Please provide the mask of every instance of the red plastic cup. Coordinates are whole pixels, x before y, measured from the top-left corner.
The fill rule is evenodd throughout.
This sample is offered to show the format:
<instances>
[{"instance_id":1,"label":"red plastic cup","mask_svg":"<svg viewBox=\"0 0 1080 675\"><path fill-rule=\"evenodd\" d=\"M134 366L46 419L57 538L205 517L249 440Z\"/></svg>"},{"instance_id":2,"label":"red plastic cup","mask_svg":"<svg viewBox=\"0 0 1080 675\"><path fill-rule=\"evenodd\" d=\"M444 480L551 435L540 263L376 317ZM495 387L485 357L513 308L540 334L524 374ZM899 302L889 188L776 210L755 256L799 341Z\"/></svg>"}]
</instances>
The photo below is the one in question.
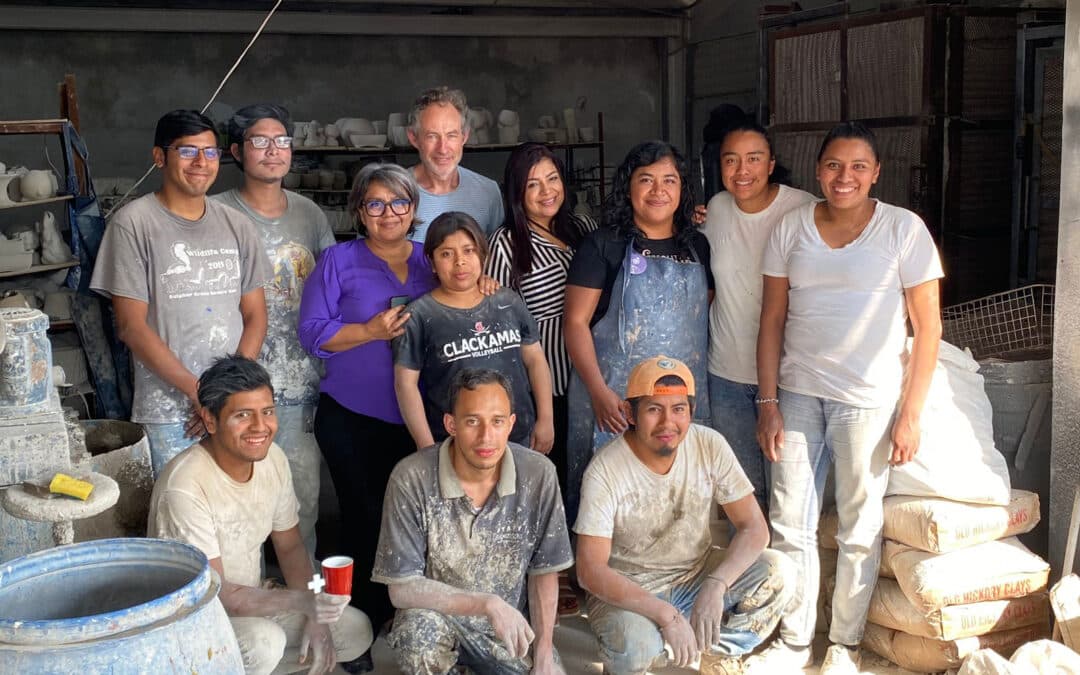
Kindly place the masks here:
<instances>
[{"instance_id":1,"label":"red plastic cup","mask_svg":"<svg viewBox=\"0 0 1080 675\"><path fill-rule=\"evenodd\" d=\"M321 563L322 573L326 583L325 592L337 595L351 595L353 572L353 558L346 556L334 556L324 559Z\"/></svg>"}]
</instances>

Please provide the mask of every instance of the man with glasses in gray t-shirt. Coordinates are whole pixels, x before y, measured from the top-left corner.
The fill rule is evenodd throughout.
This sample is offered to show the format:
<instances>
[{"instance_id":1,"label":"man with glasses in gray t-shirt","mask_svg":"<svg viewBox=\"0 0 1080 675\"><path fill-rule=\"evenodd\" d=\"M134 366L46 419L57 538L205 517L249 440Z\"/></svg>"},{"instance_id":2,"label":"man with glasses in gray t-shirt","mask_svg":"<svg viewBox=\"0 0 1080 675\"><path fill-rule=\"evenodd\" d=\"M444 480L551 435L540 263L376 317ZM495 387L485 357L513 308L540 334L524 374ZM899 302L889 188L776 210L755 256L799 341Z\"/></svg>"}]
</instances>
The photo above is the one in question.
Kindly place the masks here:
<instances>
[{"instance_id":1,"label":"man with glasses in gray t-shirt","mask_svg":"<svg viewBox=\"0 0 1080 675\"><path fill-rule=\"evenodd\" d=\"M131 420L144 426L150 446L155 477L171 458L206 434L198 413L197 378L216 358L234 353L253 358L258 356L266 333L267 317L263 287L270 266L252 221L242 213L205 197L216 177L221 154L213 122L195 110L177 110L166 114L157 122L152 159L162 175L161 189L124 205L110 220L99 251L89 287L112 300L118 335L134 356L134 393Z\"/></svg>"},{"instance_id":2,"label":"man with glasses in gray t-shirt","mask_svg":"<svg viewBox=\"0 0 1080 675\"><path fill-rule=\"evenodd\" d=\"M313 553L316 549L315 527L318 514L321 456L313 429L315 407L318 401L321 366L300 344L297 334L300 302L305 283L322 251L336 243L325 213L309 198L283 188L282 179L290 169L292 158L292 138L287 134L291 124L288 110L276 104L255 104L238 109L228 122L229 150L243 175L242 186L213 196L217 200L244 213L254 222L271 265L271 272L265 291L268 319L267 333L258 361L271 373L279 429L276 441L288 458L295 491L300 504L300 529L306 548Z\"/></svg>"}]
</instances>

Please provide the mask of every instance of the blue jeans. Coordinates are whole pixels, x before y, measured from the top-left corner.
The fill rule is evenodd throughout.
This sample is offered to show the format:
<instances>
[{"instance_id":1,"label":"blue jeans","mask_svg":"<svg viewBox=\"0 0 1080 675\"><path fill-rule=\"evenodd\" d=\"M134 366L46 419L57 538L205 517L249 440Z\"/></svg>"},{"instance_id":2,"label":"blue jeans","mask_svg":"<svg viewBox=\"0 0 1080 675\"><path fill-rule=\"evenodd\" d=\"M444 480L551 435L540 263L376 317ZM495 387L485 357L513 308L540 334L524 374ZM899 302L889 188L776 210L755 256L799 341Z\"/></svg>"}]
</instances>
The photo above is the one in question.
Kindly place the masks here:
<instances>
[{"instance_id":1,"label":"blue jeans","mask_svg":"<svg viewBox=\"0 0 1080 675\"><path fill-rule=\"evenodd\" d=\"M712 427L723 435L728 442L745 474L753 486L756 500L766 518L769 513L769 464L761 450L756 437L757 407L754 401L758 396L758 385L735 382L710 373L708 377Z\"/></svg>"},{"instance_id":2,"label":"blue jeans","mask_svg":"<svg viewBox=\"0 0 1080 675\"><path fill-rule=\"evenodd\" d=\"M142 423L147 439L150 451L154 478L156 480L167 463L179 453L198 442L198 440L186 437L184 431L186 422L176 422L174 423Z\"/></svg>"},{"instance_id":3,"label":"blue jeans","mask_svg":"<svg viewBox=\"0 0 1080 675\"><path fill-rule=\"evenodd\" d=\"M820 583L817 532L829 463L833 463L839 526L837 537L839 548L829 641L850 646L860 644L880 563L884 497L888 480L894 405L864 409L828 399L782 391L779 396L784 425L784 442L779 461L772 465L770 519L773 531L773 547L789 555L798 568L806 590L781 622L780 636L790 645L809 645L815 633L816 605Z\"/></svg>"},{"instance_id":4,"label":"blue jeans","mask_svg":"<svg viewBox=\"0 0 1080 675\"><path fill-rule=\"evenodd\" d=\"M799 583L795 566L784 554L768 549L728 588L724 598L723 634L720 641L710 646L711 653L731 656L740 656L748 653L768 638L795 597L799 595ZM589 594L587 601L588 620L600 643L601 657L607 671L615 675L640 675L646 673L657 659L663 662L664 642L659 627L645 616L607 604ZM722 559L722 552L714 551L699 574L687 582L673 587L656 596L670 603L688 618L706 577Z\"/></svg>"},{"instance_id":5,"label":"blue jeans","mask_svg":"<svg viewBox=\"0 0 1080 675\"><path fill-rule=\"evenodd\" d=\"M279 405L275 407L278 427L274 441L282 450L288 459L295 493L299 504L299 524L301 535L309 556L315 556L316 536L315 526L318 515L318 505L320 489L320 472L322 457L313 432L314 406L297 405L291 406Z\"/></svg>"}]
</instances>

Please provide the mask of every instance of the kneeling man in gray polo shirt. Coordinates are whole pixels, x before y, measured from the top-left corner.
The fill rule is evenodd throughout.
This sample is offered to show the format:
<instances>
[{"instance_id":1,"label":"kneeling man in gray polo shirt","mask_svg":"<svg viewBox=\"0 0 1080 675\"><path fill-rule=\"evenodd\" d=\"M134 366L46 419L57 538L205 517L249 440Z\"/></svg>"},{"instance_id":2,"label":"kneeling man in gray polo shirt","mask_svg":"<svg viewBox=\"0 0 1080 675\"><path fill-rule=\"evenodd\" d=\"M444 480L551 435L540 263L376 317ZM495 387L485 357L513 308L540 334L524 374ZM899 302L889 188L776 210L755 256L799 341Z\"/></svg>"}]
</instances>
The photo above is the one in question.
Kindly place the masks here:
<instances>
[{"instance_id":1,"label":"kneeling man in gray polo shirt","mask_svg":"<svg viewBox=\"0 0 1080 675\"><path fill-rule=\"evenodd\" d=\"M449 393L451 411L443 417L449 439L402 459L391 475L386 494L378 550L371 579L388 585L390 598L397 611L389 638L402 672L420 675L449 673L458 663L487 674L563 674L552 643L558 591L557 573L571 566L573 559L554 465L544 455L508 441L514 422L510 384L502 374L488 369L465 369L452 380ZM528 605L529 620L522 615Z\"/></svg>"}]
</instances>

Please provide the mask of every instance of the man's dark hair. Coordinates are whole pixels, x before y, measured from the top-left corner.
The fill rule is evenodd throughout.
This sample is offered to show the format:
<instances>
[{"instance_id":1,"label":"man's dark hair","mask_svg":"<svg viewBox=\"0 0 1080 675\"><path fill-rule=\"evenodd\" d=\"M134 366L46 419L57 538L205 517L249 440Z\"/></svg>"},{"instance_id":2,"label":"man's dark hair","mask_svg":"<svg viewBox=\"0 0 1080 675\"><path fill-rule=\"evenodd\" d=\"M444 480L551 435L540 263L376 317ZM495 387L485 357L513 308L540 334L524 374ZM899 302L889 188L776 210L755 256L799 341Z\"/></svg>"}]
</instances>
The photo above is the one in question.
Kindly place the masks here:
<instances>
[{"instance_id":1,"label":"man's dark hair","mask_svg":"<svg viewBox=\"0 0 1080 675\"><path fill-rule=\"evenodd\" d=\"M156 126L153 146L163 148L172 145L175 140L182 137L194 135L209 131L216 135L216 129L212 120L196 110L185 110L181 109L168 112L159 119Z\"/></svg>"},{"instance_id":2,"label":"man's dark hair","mask_svg":"<svg viewBox=\"0 0 1080 675\"><path fill-rule=\"evenodd\" d=\"M292 124L290 115L287 109L279 105L270 103L261 103L246 106L239 109L230 117L227 126L228 145L237 144L241 146L244 142L246 131L260 120L265 119L273 119L282 124L285 129L285 135L291 135ZM242 149L236 161L238 167L242 170L242 158L243 154Z\"/></svg>"},{"instance_id":3,"label":"man's dark hair","mask_svg":"<svg viewBox=\"0 0 1080 675\"><path fill-rule=\"evenodd\" d=\"M449 398L449 414L453 414L461 389L475 391L479 386L491 384L499 384L504 390L509 400L511 413L513 412L514 400L509 380L506 376L496 370L485 368L467 368L458 372L453 378L448 388Z\"/></svg>"},{"instance_id":4,"label":"man's dark hair","mask_svg":"<svg viewBox=\"0 0 1080 675\"><path fill-rule=\"evenodd\" d=\"M653 385L678 386L687 386L687 383L680 377L676 375L665 375L657 380ZM640 404L645 397L637 397L628 399L634 419L636 420L638 416L638 409ZM688 396L691 414L693 412L695 401L695 396ZM636 427L631 423L630 428Z\"/></svg>"},{"instance_id":5,"label":"man's dark hair","mask_svg":"<svg viewBox=\"0 0 1080 675\"><path fill-rule=\"evenodd\" d=\"M243 356L234 354L216 359L213 364L202 373L198 381L197 391L200 405L204 407L216 418L225 406L229 397L233 394L252 391L265 387L273 394L273 387L269 373L258 362Z\"/></svg>"}]
</instances>

